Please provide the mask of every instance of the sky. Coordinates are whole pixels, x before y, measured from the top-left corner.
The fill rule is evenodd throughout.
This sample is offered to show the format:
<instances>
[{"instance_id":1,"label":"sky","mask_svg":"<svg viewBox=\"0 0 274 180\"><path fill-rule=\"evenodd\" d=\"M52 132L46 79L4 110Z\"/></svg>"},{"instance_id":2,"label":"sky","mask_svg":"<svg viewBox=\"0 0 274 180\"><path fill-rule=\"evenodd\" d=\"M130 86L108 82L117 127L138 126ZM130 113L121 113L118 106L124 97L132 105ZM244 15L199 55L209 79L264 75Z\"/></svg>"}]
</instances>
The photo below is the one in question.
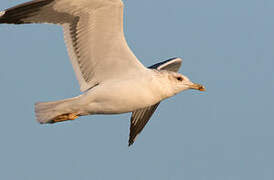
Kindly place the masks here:
<instances>
[{"instance_id":1,"label":"sky","mask_svg":"<svg viewBox=\"0 0 274 180\"><path fill-rule=\"evenodd\" d=\"M34 112L34 103L38 101L53 101L73 97L81 93L65 48L61 28L53 25L0 25L0 100L1 123L0 128L0 179L13 180L61 180L107 180L111 179L128 180L145 180L149 179L168 180L273 180L274 176L274 113L274 0L232 0L228 1L212 0L196 0L192 1L180 0L167 1L161 0L125 0L125 35L129 45L140 61L147 66L172 57L183 57L183 62L180 72L187 76L194 82L200 83L206 86L207 92L200 92L192 90L183 92L161 103L154 115L132 147L127 147L130 114L116 115L98 115L82 117L74 121L52 125L41 125L36 122ZM11 7L26 0L1 0L0 9Z\"/></svg>"}]
</instances>

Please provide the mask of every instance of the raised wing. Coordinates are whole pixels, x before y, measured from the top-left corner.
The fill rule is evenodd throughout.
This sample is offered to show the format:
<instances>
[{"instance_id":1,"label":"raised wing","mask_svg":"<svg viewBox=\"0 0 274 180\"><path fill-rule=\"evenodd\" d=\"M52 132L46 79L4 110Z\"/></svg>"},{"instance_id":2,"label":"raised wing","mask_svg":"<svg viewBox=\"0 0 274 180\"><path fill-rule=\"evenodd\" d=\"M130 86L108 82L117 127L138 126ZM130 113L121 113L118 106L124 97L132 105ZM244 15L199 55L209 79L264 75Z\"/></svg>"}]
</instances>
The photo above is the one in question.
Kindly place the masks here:
<instances>
[{"instance_id":1,"label":"raised wing","mask_svg":"<svg viewBox=\"0 0 274 180\"><path fill-rule=\"evenodd\" d=\"M132 112L131 121L130 131L129 140L129 146L133 144L138 135L143 129L153 114L157 108L159 106L160 102L152 106L148 107ZM182 61L182 59L178 58L173 58L156 64L149 67L149 68L154 69L161 70L165 70L177 72L179 69L181 65Z\"/></svg>"},{"instance_id":2,"label":"raised wing","mask_svg":"<svg viewBox=\"0 0 274 180\"><path fill-rule=\"evenodd\" d=\"M144 70L145 68L137 59L128 46L124 36L123 27L123 4L121 0L36 0L19 5L1 12L0 13L0 23L22 24L27 23L50 23L62 25L69 55L82 92L104 81L121 77L130 76Z\"/></svg>"},{"instance_id":3,"label":"raised wing","mask_svg":"<svg viewBox=\"0 0 274 180\"><path fill-rule=\"evenodd\" d=\"M162 70L166 70L176 72L178 72L179 68L180 68L182 63L182 59L180 58L173 58L169 59L165 61L155 64L149 67L149 68L153 69Z\"/></svg>"}]
</instances>

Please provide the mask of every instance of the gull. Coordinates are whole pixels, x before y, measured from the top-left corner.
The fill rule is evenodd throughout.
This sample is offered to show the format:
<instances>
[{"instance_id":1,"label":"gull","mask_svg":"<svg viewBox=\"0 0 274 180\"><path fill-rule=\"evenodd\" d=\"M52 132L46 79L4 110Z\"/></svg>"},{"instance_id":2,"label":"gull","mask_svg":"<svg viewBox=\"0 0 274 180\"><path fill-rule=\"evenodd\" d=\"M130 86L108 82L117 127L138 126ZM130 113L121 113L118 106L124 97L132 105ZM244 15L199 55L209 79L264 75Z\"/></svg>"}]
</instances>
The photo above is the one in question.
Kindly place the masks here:
<instances>
[{"instance_id":1,"label":"gull","mask_svg":"<svg viewBox=\"0 0 274 180\"><path fill-rule=\"evenodd\" d=\"M205 90L204 86L192 82L185 76L178 73L180 67L182 62L182 58L172 58L154 65L147 68L138 60L129 47L124 36L123 23L123 2L120 0L33 0L5 10L0 12L0 23L13 24L45 23L56 24L62 26L65 40L69 56L78 81L82 94L76 97L52 102L39 102L35 104L36 119L40 124L61 122L69 120L74 120L80 116L99 114L118 114L132 112L129 139L129 146L133 144L138 134L142 131L161 101L185 90L192 89L203 91Z\"/></svg>"}]
</instances>

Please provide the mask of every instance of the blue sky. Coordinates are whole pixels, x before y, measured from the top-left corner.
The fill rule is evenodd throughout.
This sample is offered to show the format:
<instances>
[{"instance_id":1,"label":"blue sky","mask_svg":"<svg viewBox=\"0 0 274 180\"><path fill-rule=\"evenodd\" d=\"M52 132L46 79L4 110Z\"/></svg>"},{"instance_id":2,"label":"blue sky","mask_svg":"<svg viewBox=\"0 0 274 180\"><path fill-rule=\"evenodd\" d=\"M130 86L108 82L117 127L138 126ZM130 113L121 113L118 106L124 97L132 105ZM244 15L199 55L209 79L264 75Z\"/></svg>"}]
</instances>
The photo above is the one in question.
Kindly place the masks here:
<instances>
[{"instance_id":1,"label":"blue sky","mask_svg":"<svg viewBox=\"0 0 274 180\"><path fill-rule=\"evenodd\" d=\"M127 147L130 114L106 116L100 115L83 117L73 122L42 126L35 121L34 110L34 103L38 101L52 101L72 97L80 94L79 88L67 55L60 27L51 25L0 25L0 60L0 80L1 84L0 103L1 114L0 137L0 179L50 180L87 180L92 179L105 180L109 179L134 180L156 179L163 180L244 180L270 180L274 179L274 133L273 129L274 97L274 20L274 0L249 0L235 1L199 0L191 1L179 0L167 1L125 0L125 32L128 43L141 62L148 66L171 57L178 56L184 59L180 72L188 76L191 80L205 85L208 92L187 91L163 102L133 146ZM4 9L25 1L9 0L1 0L0 9Z\"/></svg>"}]
</instances>

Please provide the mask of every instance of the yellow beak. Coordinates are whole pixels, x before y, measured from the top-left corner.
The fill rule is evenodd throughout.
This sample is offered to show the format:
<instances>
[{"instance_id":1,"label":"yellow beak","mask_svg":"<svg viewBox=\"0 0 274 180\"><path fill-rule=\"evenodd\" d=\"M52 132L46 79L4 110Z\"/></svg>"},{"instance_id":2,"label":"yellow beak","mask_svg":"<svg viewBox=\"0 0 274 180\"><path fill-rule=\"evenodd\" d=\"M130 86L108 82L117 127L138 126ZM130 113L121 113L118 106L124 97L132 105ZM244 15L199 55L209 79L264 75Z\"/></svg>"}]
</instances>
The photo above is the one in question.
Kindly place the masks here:
<instances>
[{"instance_id":1,"label":"yellow beak","mask_svg":"<svg viewBox=\"0 0 274 180\"><path fill-rule=\"evenodd\" d=\"M193 83L195 84L191 84L190 87L189 85L190 89L195 89L201 91L206 91L205 87L203 85L197 84Z\"/></svg>"}]
</instances>

